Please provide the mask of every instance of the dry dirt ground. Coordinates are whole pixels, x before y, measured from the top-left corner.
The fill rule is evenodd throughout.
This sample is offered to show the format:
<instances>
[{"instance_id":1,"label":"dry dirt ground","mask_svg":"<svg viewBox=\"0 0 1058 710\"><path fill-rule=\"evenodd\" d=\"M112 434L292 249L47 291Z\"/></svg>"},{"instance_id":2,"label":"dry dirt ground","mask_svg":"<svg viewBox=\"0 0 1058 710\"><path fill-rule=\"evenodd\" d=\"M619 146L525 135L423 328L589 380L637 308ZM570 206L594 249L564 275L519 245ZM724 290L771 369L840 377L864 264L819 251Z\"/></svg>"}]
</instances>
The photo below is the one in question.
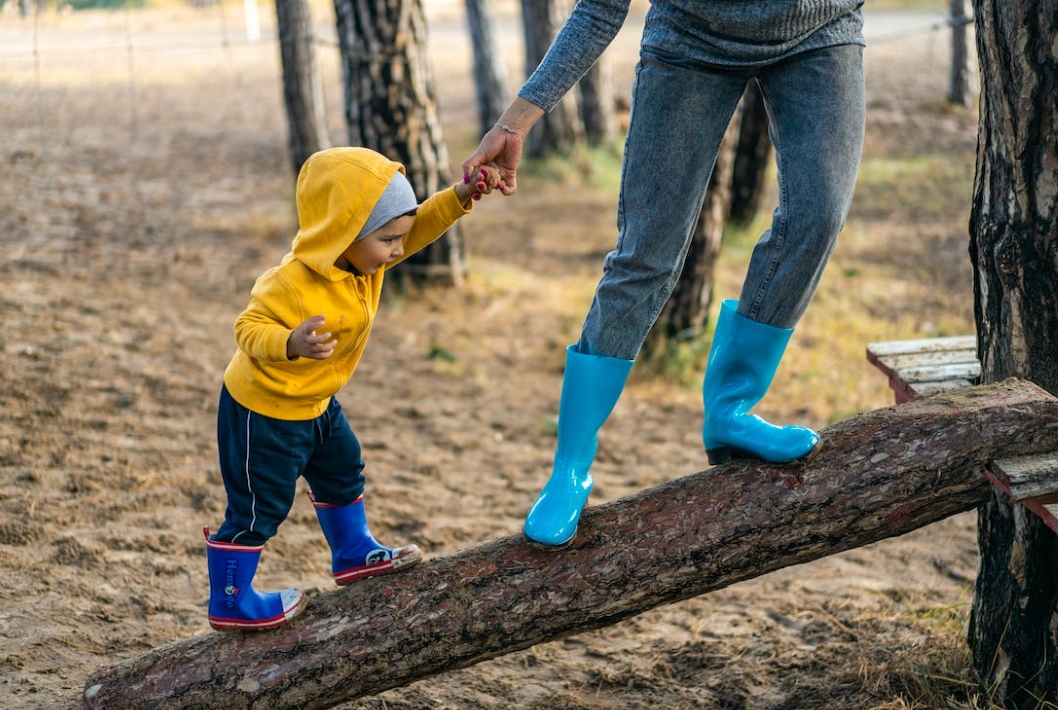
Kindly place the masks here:
<instances>
[{"instance_id":1,"label":"dry dirt ground","mask_svg":"<svg viewBox=\"0 0 1058 710\"><path fill-rule=\"evenodd\" d=\"M201 529L222 519L223 493L215 461L214 410L220 375L234 346L230 329L256 275L281 257L295 228L274 42L264 16L265 40L248 44L241 33L240 8L18 18L8 6L0 16L0 666L0 704L9 710L74 709L88 673L161 644L206 632L207 579ZM350 703L345 708L405 709L872 708L967 707L962 629L976 571L975 515L969 512L903 537L774 573L617 624ZM436 557L516 530L549 469L565 345L574 338L612 234L614 195L566 181L526 180L517 197L485 199L464 223L472 269L466 289L390 296L356 379L340 396L365 447L373 528L384 541L415 541ZM925 336L972 323L964 200L952 207L917 204L892 176L893 200L859 202L817 305L798 335L764 412L815 426L890 402L889 391L861 356L867 340ZM928 31L896 42L887 16L874 19L881 41L867 53L871 113L867 156L884 161L887 151L957 156L961 181L971 182L976 112L944 107L947 41ZM593 502L607 501L706 467L698 433L702 417L695 388L637 376L603 432ZM308 500L301 499L263 557L259 588L298 585L312 596L331 592L326 547ZM440 99L453 165L475 140L467 47L457 15L438 11L432 26ZM854 343L838 343L824 326L860 314L879 324ZM321 48L334 136L343 136L333 48ZM633 29L617 44L617 76L626 89ZM927 676L951 676L943 702L916 685ZM734 295L739 270L722 266L721 296ZM510 61L522 57L516 33L505 33Z\"/></svg>"}]
</instances>

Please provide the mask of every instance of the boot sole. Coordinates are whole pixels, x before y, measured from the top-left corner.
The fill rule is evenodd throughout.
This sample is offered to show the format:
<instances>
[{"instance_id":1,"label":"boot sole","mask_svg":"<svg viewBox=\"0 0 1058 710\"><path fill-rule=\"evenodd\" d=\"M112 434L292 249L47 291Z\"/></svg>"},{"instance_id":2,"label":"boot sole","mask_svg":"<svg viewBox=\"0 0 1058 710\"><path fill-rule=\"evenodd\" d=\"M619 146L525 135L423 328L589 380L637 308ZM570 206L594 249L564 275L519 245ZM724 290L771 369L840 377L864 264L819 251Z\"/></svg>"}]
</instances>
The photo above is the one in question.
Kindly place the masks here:
<instances>
[{"instance_id":1,"label":"boot sole","mask_svg":"<svg viewBox=\"0 0 1058 710\"><path fill-rule=\"evenodd\" d=\"M573 534L564 541L554 543L541 541L530 536L523 527L522 532L523 537L530 547L542 550L560 550L571 546L579 530L579 525L574 530Z\"/></svg>"},{"instance_id":2,"label":"boot sole","mask_svg":"<svg viewBox=\"0 0 1058 710\"><path fill-rule=\"evenodd\" d=\"M541 542L533 539L527 536L524 537L528 545L535 549L547 551L559 551L571 547L575 537L575 536L564 542L554 544Z\"/></svg>"},{"instance_id":3,"label":"boot sole","mask_svg":"<svg viewBox=\"0 0 1058 710\"><path fill-rule=\"evenodd\" d=\"M252 621L208 619L210 626L216 631L224 633L233 633L265 631L277 628L284 625L299 615L304 610L306 598L302 593L298 602L281 616L266 620Z\"/></svg>"},{"instance_id":4,"label":"boot sole","mask_svg":"<svg viewBox=\"0 0 1058 710\"><path fill-rule=\"evenodd\" d=\"M729 461L735 459L755 459L765 461L767 460L741 449L729 447L723 447L710 450L706 450L707 459L709 464L715 466ZM804 454L796 458L785 461L774 461L769 463L781 464L804 460L810 458L819 448L818 441L812 448Z\"/></svg>"},{"instance_id":5,"label":"boot sole","mask_svg":"<svg viewBox=\"0 0 1058 710\"><path fill-rule=\"evenodd\" d=\"M402 570L420 562L424 559L424 552L416 545L410 545L400 549L406 551L391 559L371 565L348 569L334 575L336 583L340 586L347 586L359 580L374 576L386 574Z\"/></svg>"}]
</instances>

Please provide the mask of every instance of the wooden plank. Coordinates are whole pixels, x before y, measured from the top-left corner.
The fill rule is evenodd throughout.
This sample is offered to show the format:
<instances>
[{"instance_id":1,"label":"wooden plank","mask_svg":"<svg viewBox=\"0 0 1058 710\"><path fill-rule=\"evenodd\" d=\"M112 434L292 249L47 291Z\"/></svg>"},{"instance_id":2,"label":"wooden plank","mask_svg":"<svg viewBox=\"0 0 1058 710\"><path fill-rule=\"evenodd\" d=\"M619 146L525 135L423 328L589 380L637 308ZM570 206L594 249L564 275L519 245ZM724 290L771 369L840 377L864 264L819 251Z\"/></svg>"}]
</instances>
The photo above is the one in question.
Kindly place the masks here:
<instances>
[{"instance_id":1,"label":"wooden plank","mask_svg":"<svg viewBox=\"0 0 1058 710\"><path fill-rule=\"evenodd\" d=\"M973 386L976 384L975 380L966 379L962 380L928 380L920 382L907 383L903 383L905 391L908 396L908 400L929 396Z\"/></svg>"},{"instance_id":2,"label":"wooden plank","mask_svg":"<svg viewBox=\"0 0 1058 710\"><path fill-rule=\"evenodd\" d=\"M923 364L944 364L977 361L975 336L953 336L944 338L892 341L871 343L866 347L867 359L888 374L905 367Z\"/></svg>"},{"instance_id":3,"label":"wooden plank","mask_svg":"<svg viewBox=\"0 0 1058 710\"><path fill-rule=\"evenodd\" d=\"M1058 451L996 460L989 465L989 470L1002 479L1013 500L1020 502L1032 499L1055 498L1055 500L1047 500L1046 503L1058 503Z\"/></svg>"},{"instance_id":4,"label":"wooden plank","mask_svg":"<svg viewBox=\"0 0 1058 710\"><path fill-rule=\"evenodd\" d=\"M976 336L969 335L965 336L953 336L925 339L901 340L872 343L868 345L868 351L879 357L889 357L897 355L929 352L966 351L976 351Z\"/></svg>"},{"instance_id":5,"label":"wooden plank","mask_svg":"<svg viewBox=\"0 0 1058 710\"><path fill-rule=\"evenodd\" d=\"M1032 500L1021 502L1020 504L1041 518L1050 530L1058 534L1058 505L1054 504L1042 504Z\"/></svg>"},{"instance_id":6,"label":"wooden plank","mask_svg":"<svg viewBox=\"0 0 1058 710\"><path fill-rule=\"evenodd\" d=\"M1058 534L1058 504L1046 504L1040 506L1041 510L1035 511L1045 522L1051 530Z\"/></svg>"},{"instance_id":7,"label":"wooden plank","mask_svg":"<svg viewBox=\"0 0 1058 710\"><path fill-rule=\"evenodd\" d=\"M301 616L276 630L254 634L204 634L100 670L87 680L83 697L85 710L144 710L260 708L318 710L564 636L610 625L639 613L783 568L895 536L980 505L992 495L984 473L988 463L1034 452L1058 450L1058 399L1028 381L1011 380L860 414L823 429L820 448L806 459L782 465L739 459L585 511L573 544L560 550L539 550L518 533L423 563L397 575L374 577L330 593L312 596Z\"/></svg>"},{"instance_id":8,"label":"wooden plank","mask_svg":"<svg viewBox=\"0 0 1058 710\"><path fill-rule=\"evenodd\" d=\"M932 352L917 354L907 354L881 357L876 364L885 369L897 371L920 367L937 367L955 365L965 365L978 363L976 352L969 350Z\"/></svg>"},{"instance_id":9,"label":"wooden plank","mask_svg":"<svg viewBox=\"0 0 1058 710\"><path fill-rule=\"evenodd\" d=\"M879 360L888 368L894 370L901 370L918 367L933 367L955 365L978 364L976 350L967 349L965 350L931 351L920 353L909 353L880 357Z\"/></svg>"},{"instance_id":10,"label":"wooden plank","mask_svg":"<svg viewBox=\"0 0 1058 710\"><path fill-rule=\"evenodd\" d=\"M966 342L961 343L961 347L930 347L929 341L894 341L899 345L895 348L888 348L893 343L872 343L867 347L877 358L897 363L904 359L915 360L922 360L926 362L961 362L978 359L977 347L962 334L958 340ZM920 350L913 350L905 344L909 342L919 344Z\"/></svg>"},{"instance_id":11,"label":"wooden plank","mask_svg":"<svg viewBox=\"0 0 1058 710\"><path fill-rule=\"evenodd\" d=\"M911 366L896 371L904 381L910 383L925 381L964 380L976 380L980 374L980 365L976 362L945 365Z\"/></svg>"},{"instance_id":12,"label":"wooden plank","mask_svg":"<svg viewBox=\"0 0 1058 710\"><path fill-rule=\"evenodd\" d=\"M1058 534L1058 451L998 459L990 463L986 470L986 475L994 486L1008 494L1013 501L1040 517L1051 530Z\"/></svg>"},{"instance_id":13,"label":"wooden plank","mask_svg":"<svg viewBox=\"0 0 1058 710\"><path fill-rule=\"evenodd\" d=\"M980 376L980 365L976 355L976 336L951 336L941 338L904 340L872 343L867 346L867 359L888 377L890 387L898 404L907 402L922 396L927 396L977 384Z\"/></svg>"}]
</instances>

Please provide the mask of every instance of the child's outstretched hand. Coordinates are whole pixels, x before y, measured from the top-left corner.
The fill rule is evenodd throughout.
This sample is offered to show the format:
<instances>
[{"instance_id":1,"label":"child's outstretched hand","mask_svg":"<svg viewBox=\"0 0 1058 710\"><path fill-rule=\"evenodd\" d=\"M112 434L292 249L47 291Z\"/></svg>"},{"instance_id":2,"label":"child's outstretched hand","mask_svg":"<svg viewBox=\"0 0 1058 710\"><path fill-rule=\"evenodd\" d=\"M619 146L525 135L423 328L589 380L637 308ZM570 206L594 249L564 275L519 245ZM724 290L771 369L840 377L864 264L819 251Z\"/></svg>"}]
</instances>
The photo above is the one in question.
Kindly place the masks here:
<instances>
[{"instance_id":1,"label":"child's outstretched hand","mask_svg":"<svg viewBox=\"0 0 1058 710\"><path fill-rule=\"evenodd\" d=\"M329 332L316 333L325 323L325 316L317 315L306 320L290 333L287 343L287 355L288 359L303 357L320 360L326 359L333 354L336 342Z\"/></svg>"},{"instance_id":2,"label":"child's outstretched hand","mask_svg":"<svg viewBox=\"0 0 1058 710\"><path fill-rule=\"evenodd\" d=\"M500 184L500 171L492 163L478 168L474 174L464 174L462 183L456 185L457 193L465 206L471 199L479 200L481 196L492 192Z\"/></svg>"}]
</instances>

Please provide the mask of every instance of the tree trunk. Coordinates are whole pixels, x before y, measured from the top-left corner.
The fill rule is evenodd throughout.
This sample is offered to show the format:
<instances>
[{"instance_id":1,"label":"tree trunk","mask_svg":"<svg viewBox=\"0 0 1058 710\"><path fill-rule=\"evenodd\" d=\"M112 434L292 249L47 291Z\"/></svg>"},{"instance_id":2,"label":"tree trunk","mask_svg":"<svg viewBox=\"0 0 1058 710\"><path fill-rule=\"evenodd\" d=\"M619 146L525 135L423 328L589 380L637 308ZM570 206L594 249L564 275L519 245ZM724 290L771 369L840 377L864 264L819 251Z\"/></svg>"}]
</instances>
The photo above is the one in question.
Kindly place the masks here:
<instances>
[{"instance_id":1,"label":"tree trunk","mask_svg":"<svg viewBox=\"0 0 1058 710\"><path fill-rule=\"evenodd\" d=\"M689 339L700 334L706 325L712 300L715 269L720 252L723 230L731 198L731 181L738 131L738 121L731 121L717 156L698 220L676 285L647 338L645 353L648 358L665 351L665 345L672 340Z\"/></svg>"},{"instance_id":2,"label":"tree trunk","mask_svg":"<svg viewBox=\"0 0 1058 710\"><path fill-rule=\"evenodd\" d=\"M1058 39L1058 14L1052 1L1046 12L1036 0L975 1L978 53L981 66L982 89L976 178L970 228L970 251L974 269L975 310L983 383L1018 375L1053 393L1058 393L1058 169L1058 62L1053 51ZM1058 699L1058 537L1039 520L996 494L980 511L979 540L981 559L969 634L976 670L996 702L1012 708L1039 708Z\"/></svg>"},{"instance_id":3,"label":"tree trunk","mask_svg":"<svg viewBox=\"0 0 1058 710\"><path fill-rule=\"evenodd\" d=\"M421 0L370 0L366 2L335 0L336 21L345 92L345 108L350 144L370 148L405 165L409 179L420 201L452 182L447 177L449 162L443 139L428 52L426 21ZM444 237L395 268L392 272L398 283L430 281L461 284L465 276L462 241L457 224Z\"/></svg>"},{"instance_id":4,"label":"tree trunk","mask_svg":"<svg viewBox=\"0 0 1058 710\"><path fill-rule=\"evenodd\" d=\"M394 576L370 578L351 587L313 597L300 617L275 631L241 635L211 633L180 642L98 672L86 681L86 709L265 708L272 710L324 708L575 633L603 627L642 612L773 571L897 535L980 505L990 493L983 469L994 459L1058 449L1058 400L1030 383L1013 380L995 385L971 388L863 414L824 429L820 450L807 459L782 466L741 459L585 511L577 537L568 548L543 550L514 535L424 563Z\"/></svg>"},{"instance_id":5,"label":"tree trunk","mask_svg":"<svg viewBox=\"0 0 1058 710\"><path fill-rule=\"evenodd\" d=\"M743 97L739 115L739 130L731 181L731 202L728 219L739 225L749 225L757 215L764 190L764 183L770 163L772 146L769 133L769 118L758 84L754 81L748 85Z\"/></svg>"},{"instance_id":6,"label":"tree trunk","mask_svg":"<svg viewBox=\"0 0 1058 710\"><path fill-rule=\"evenodd\" d=\"M576 92L570 91L555 108L538 122L526 140L526 154L536 158L555 153L570 153L584 141L584 128L580 116ZM529 74L540 63L562 23L568 14L568 6L565 0L521 0L525 38L526 67Z\"/></svg>"},{"instance_id":7,"label":"tree trunk","mask_svg":"<svg viewBox=\"0 0 1058 710\"><path fill-rule=\"evenodd\" d=\"M617 139L618 127L613 80L613 70L609 52L605 52L599 60L579 82L580 112L586 138L589 143L596 145L607 145Z\"/></svg>"},{"instance_id":8,"label":"tree trunk","mask_svg":"<svg viewBox=\"0 0 1058 710\"><path fill-rule=\"evenodd\" d=\"M968 71L968 58L966 0L950 0L950 13L952 28L950 83L948 101L954 104L965 106L969 104Z\"/></svg>"},{"instance_id":9,"label":"tree trunk","mask_svg":"<svg viewBox=\"0 0 1058 710\"><path fill-rule=\"evenodd\" d=\"M501 56L496 49L494 23L486 0L465 0L465 10L472 47L474 81L477 100L480 131L482 135L490 129L498 116L502 113L508 101L504 69Z\"/></svg>"},{"instance_id":10,"label":"tree trunk","mask_svg":"<svg viewBox=\"0 0 1058 710\"><path fill-rule=\"evenodd\" d=\"M276 0L277 23L283 80L283 92L288 122L289 147L294 176L298 175L302 165L310 155L328 146L322 85L317 71L310 9L307 0Z\"/></svg>"}]
</instances>

